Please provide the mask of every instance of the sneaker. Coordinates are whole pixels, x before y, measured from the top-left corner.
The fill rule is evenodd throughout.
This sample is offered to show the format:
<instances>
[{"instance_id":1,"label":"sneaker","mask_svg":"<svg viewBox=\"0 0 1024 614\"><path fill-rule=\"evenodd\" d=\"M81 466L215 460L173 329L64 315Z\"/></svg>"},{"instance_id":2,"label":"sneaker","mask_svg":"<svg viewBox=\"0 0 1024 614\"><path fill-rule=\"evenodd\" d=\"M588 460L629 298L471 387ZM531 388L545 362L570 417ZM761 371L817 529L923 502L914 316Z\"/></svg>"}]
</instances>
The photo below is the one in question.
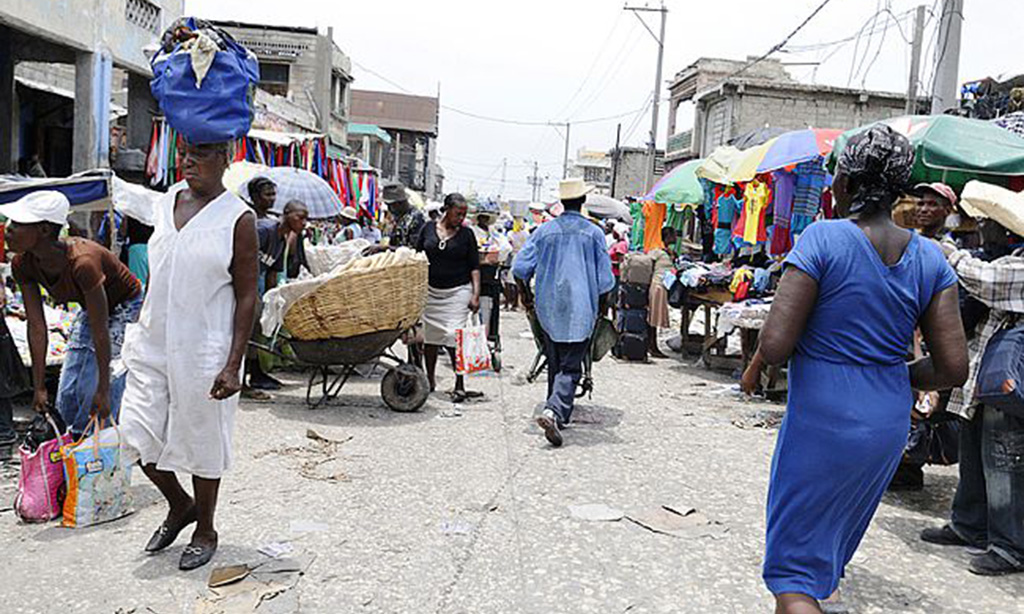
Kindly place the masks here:
<instances>
[{"instance_id":1,"label":"sneaker","mask_svg":"<svg viewBox=\"0 0 1024 614\"><path fill-rule=\"evenodd\" d=\"M1016 565L1007 560L1003 557L993 552L987 552L987 553L974 557L969 564L969 571L977 575L984 576L1000 576L1018 573L1024 573L1024 567Z\"/></svg>"},{"instance_id":2,"label":"sneaker","mask_svg":"<svg viewBox=\"0 0 1024 614\"><path fill-rule=\"evenodd\" d=\"M563 442L562 436L559 428L557 416L553 411L548 409L543 412L536 420L537 423L542 429L548 442L553 446L557 448L562 446Z\"/></svg>"},{"instance_id":3,"label":"sneaker","mask_svg":"<svg viewBox=\"0 0 1024 614\"><path fill-rule=\"evenodd\" d=\"M952 546L967 547L973 545L963 539L948 525L945 525L940 528L928 528L923 530L920 535L921 540L933 544L945 546Z\"/></svg>"}]
</instances>

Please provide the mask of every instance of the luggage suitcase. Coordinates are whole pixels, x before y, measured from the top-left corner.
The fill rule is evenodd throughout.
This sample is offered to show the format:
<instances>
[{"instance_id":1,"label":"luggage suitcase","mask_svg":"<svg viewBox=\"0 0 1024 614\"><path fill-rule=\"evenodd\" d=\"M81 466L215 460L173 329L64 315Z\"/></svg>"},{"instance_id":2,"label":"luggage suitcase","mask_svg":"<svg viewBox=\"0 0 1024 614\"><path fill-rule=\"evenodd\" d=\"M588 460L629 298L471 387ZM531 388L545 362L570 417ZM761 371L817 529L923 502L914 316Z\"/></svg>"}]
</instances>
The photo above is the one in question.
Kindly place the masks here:
<instances>
[{"instance_id":1,"label":"luggage suitcase","mask_svg":"<svg viewBox=\"0 0 1024 614\"><path fill-rule=\"evenodd\" d=\"M618 312L618 331L622 333L638 335L647 335L648 331L648 311L645 309L623 309Z\"/></svg>"},{"instance_id":2,"label":"luggage suitcase","mask_svg":"<svg viewBox=\"0 0 1024 614\"><path fill-rule=\"evenodd\" d=\"M623 283L620 285L619 302L619 309L646 309L649 304L649 294L650 290L648 285Z\"/></svg>"},{"instance_id":3,"label":"luggage suitcase","mask_svg":"<svg viewBox=\"0 0 1024 614\"><path fill-rule=\"evenodd\" d=\"M622 283L631 284L650 285L653 277L654 263L653 259L646 254L638 253L630 253L625 256L622 264L620 268L621 272L620 277Z\"/></svg>"},{"instance_id":4,"label":"luggage suitcase","mask_svg":"<svg viewBox=\"0 0 1024 614\"><path fill-rule=\"evenodd\" d=\"M616 347L616 356L627 361L645 362L648 358L648 341L646 335L622 334Z\"/></svg>"}]
</instances>

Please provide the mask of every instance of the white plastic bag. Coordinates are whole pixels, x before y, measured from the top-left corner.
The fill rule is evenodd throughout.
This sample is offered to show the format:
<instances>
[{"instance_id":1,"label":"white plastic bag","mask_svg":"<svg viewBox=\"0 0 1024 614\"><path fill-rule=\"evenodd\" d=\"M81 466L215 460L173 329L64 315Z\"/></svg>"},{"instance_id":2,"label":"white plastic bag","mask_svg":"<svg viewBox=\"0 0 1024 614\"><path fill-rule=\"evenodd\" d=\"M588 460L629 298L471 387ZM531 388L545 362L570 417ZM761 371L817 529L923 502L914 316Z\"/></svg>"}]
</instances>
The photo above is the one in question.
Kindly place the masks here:
<instances>
[{"instance_id":1,"label":"white plastic bag","mask_svg":"<svg viewBox=\"0 0 1024 614\"><path fill-rule=\"evenodd\" d=\"M460 375L469 375L491 370L490 350L488 345L486 327L479 323L479 319L477 317L475 323L472 318L466 327L456 329L455 333L456 341L456 372Z\"/></svg>"}]
</instances>

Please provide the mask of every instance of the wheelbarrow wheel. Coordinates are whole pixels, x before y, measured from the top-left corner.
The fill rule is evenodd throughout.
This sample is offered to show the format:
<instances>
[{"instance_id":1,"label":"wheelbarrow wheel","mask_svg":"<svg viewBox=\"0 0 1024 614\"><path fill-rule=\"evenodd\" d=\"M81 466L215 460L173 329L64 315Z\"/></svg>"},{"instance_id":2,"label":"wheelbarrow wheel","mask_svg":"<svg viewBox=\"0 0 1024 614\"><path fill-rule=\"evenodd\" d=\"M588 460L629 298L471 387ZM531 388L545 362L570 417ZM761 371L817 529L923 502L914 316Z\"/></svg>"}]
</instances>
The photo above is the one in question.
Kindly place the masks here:
<instances>
[{"instance_id":1,"label":"wheelbarrow wheel","mask_svg":"<svg viewBox=\"0 0 1024 614\"><path fill-rule=\"evenodd\" d=\"M424 405L429 395L429 383L423 370L408 362L388 370L381 383L381 394L384 401L391 410L398 412L416 412Z\"/></svg>"}]
</instances>

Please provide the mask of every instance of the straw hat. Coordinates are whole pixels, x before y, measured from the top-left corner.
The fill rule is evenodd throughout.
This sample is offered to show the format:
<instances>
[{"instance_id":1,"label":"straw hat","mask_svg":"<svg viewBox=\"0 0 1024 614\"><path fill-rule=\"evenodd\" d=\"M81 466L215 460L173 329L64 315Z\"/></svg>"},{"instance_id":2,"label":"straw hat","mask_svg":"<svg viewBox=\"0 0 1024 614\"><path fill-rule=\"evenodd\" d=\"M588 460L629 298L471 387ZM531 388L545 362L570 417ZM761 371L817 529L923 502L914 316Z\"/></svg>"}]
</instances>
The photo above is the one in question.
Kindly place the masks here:
<instances>
[{"instance_id":1,"label":"straw hat","mask_svg":"<svg viewBox=\"0 0 1024 614\"><path fill-rule=\"evenodd\" d=\"M356 209L351 206L347 206L342 209L340 216L345 219L356 221L358 220L358 213Z\"/></svg>"},{"instance_id":2,"label":"straw hat","mask_svg":"<svg viewBox=\"0 0 1024 614\"><path fill-rule=\"evenodd\" d=\"M560 181L559 188L559 200L569 200L581 198L593 191L594 186L588 186L582 178L573 178Z\"/></svg>"}]
</instances>

